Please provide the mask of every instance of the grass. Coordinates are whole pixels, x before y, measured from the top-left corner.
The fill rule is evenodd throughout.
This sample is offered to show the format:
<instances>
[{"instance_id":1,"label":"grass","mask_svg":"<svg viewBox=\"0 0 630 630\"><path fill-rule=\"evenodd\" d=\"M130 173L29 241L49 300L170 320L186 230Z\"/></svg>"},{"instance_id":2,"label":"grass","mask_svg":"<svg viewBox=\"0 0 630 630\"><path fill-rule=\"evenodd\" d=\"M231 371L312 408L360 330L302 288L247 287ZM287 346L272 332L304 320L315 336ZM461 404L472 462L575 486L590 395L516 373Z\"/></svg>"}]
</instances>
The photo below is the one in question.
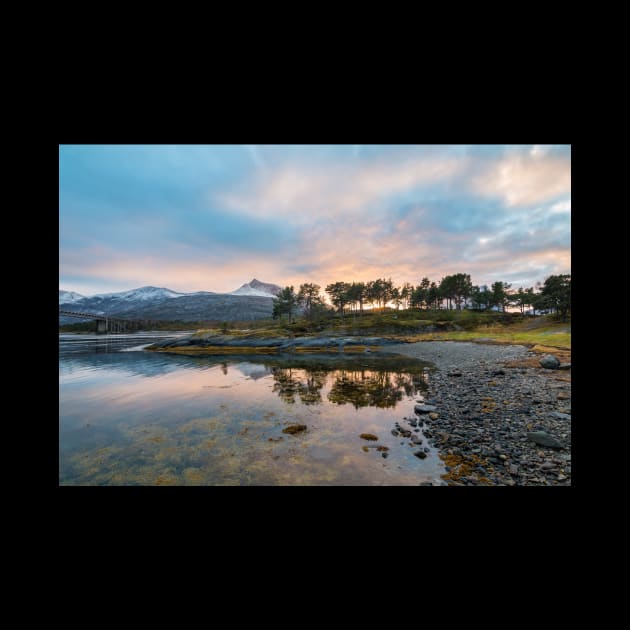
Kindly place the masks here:
<instances>
[{"instance_id":1,"label":"grass","mask_svg":"<svg viewBox=\"0 0 630 630\"><path fill-rule=\"evenodd\" d=\"M378 313L366 313L362 316L347 315L343 318L337 316L316 327L301 319L294 323L272 321L258 322L256 329L228 330L228 335L240 338L262 339L276 336L307 337L317 334L362 335L386 335L410 342L434 340L473 341L481 338L490 343L518 344L556 349L571 349L570 323L557 322L554 318L547 316L533 318L523 317L518 314L486 313L465 310L461 311L436 311L430 312L406 311ZM219 330L207 330L197 334L219 333ZM437 327L436 331L426 332L428 326Z\"/></svg>"},{"instance_id":2,"label":"grass","mask_svg":"<svg viewBox=\"0 0 630 630\"><path fill-rule=\"evenodd\" d=\"M348 336L358 335L387 337L410 342L435 340L474 341L482 338L489 343L521 344L531 346L537 351L551 352L555 349L571 350L570 323L562 323L549 316L531 318L515 313L478 312L469 310L449 311L388 310L384 312L366 312L353 314L326 316L319 321L310 322L301 317L294 321L265 319L246 322L230 322L226 324L208 322L192 336L199 338L206 337L211 344L211 336L221 335L244 340L257 340L284 337L297 339L319 335ZM274 348L238 347L215 346L203 348L185 347L168 349L183 354L267 354L277 352ZM361 353L366 349L362 347L346 347L344 351L350 353ZM303 349L295 348L299 352L322 352L323 348ZM174 323L181 329L182 322ZM429 332L429 326L438 329Z\"/></svg>"},{"instance_id":3,"label":"grass","mask_svg":"<svg viewBox=\"0 0 630 630\"><path fill-rule=\"evenodd\" d=\"M452 331L425 333L420 333L406 338L407 341L427 341L432 340L449 341L474 341L478 339L482 339L489 342L509 344L519 344L546 348L550 351L557 348L566 349L571 349L571 332L566 331L568 325L559 323L547 323L547 325L531 330L526 330L521 322L506 326L482 326L466 331Z\"/></svg>"}]
</instances>

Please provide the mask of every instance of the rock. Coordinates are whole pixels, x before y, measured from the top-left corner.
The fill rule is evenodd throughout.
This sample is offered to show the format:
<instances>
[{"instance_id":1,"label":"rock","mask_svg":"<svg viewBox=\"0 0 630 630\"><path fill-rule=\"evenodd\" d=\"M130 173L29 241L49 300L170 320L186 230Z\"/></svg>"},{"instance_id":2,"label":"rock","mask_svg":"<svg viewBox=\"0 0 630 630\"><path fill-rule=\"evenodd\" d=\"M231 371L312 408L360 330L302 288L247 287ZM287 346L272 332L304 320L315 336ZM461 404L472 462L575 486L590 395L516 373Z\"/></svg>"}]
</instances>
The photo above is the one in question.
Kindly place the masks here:
<instances>
[{"instance_id":1,"label":"rock","mask_svg":"<svg viewBox=\"0 0 630 630\"><path fill-rule=\"evenodd\" d=\"M389 451L389 447L385 446L377 446L376 449L379 452L384 452Z\"/></svg>"},{"instance_id":2,"label":"rock","mask_svg":"<svg viewBox=\"0 0 630 630\"><path fill-rule=\"evenodd\" d=\"M429 412L429 418L432 420L436 420L439 418L439 414L435 412L431 412L430 414Z\"/></svg>"},{"instance_id":3,"label":"rock","mask_svg":"<svg viewBox=\"0 0 630 630\"><path fill-rule=\"evenodd\" d=\"M560 400L569 400L571 399L571 395L569 394L564 392L560 392L557 396L557 399Z\"/></svg>"},{"instance_id":4,"label":"rock","mask_svg":"<svg viewBox=\"0 0 630 630\"><path fill-rule=\"evenodd\" d=\"M561 363L558 367L557 369L562 370L567 370L571 369L571 363Z\"/></svg>"},{"instance_id":5,"label":"rock","mask_svg":"<svg viewBox=\"0 0 630 630\"><path fill-rule=\"evenodd\" d=\"M428 456L422 451L418 451L414 453L415 456L421 459L424 459Z\"/></svg>"},{"instance_id":6,"label":"rock","mask_svg":"<svg viewBox=\"0 0 630 630\"><path fill-rule=\"evenodd\" d=\"M450 377L460 377L462 376L462 372L457 371L453 371L447 374Z\"/></svg>"},{"instance_id":7,"label":"rock","mask_svg":"<svg viewBox=\"0 0 630 630\"><path fill-rule=\"evenodd\" d=\"M281 431L284 433L289 434L294 434L307 430L307 426L302 424L292 424L294 425L290 425Z\"/></svg>"},{"instance_id":8,"label":"rock","mask_svg":"<svg viewBox=\"0 0 630 630\"><path fill-rule=\"evenodd\" d=\"M553 448L564 448L564 446L554 438L545 432L543 431L538 431L534 432L527 432L527 438L537 444Z\"/></svg>"},{"instance_id":9,"label":"rock","mask_svg":"<svg viewBox=\"0 0 630 630\"><path fill-rule=\"evenodd\" d=\"M561 420L571 420L571 416L568 414L555 411L549 414L550 417Z\"/></svg>"},{"instance_id":10,"label":"rock","mask_svg":"<svg viewBox=\"0 0 630 630\"><path fill-rule=\"evenodd\" d=\"M398 437L399 436L399 432L397 430L393 429L392 428L391 433L394 437Z\"/></svg>"},{"instance_id":11,"label":"rock","mask_svg":"<svg viewBox=\"0 0 630 630\"><path fill-rule=\"evenodd\" d=\"M405 430L401 430L401 432L400 432L403 437L408 438L412 435L411 432L412 431Z\"/></svg>"},{"instance_id":12,"label":"rock","mask_svg":"<svg viewBox=\"0 0 630 630\"><path fill-rule=\"evenodd\" d=\"M368 433L361 433L359 437L363 439L373 441L377 441L378 437L376 435Z\"/></svg>"},{"instance_id":13,"label":"rock","mask_svg":"<svg viewBox=\"0 0 630 630\"><path fill-rule=\"evenodd\" d=\"M519 471L517 466L512 464L512 465L509 466L508 470L511 475L515 475L515 476L519 474Z\"/></svg>"},{"instance_id":14,"label":"rock","mask_svg":"<svg viewBox=\"0 0 630 630\"><path fill-rule=\"evenodd\" d=\"M506 374L505 370L501 369L496 369L498 370L494 370L492 373L493 376L504 375Z\"/></svg>"},{"instance_id":15,"label":"rock","mask_svg":"<svg viewBox=\"0 0 630 630\"><path fill-rule=\"evenodd\" d=\"M551 369L556 369L560 366L560 362L558 358L553 355L548 354L542 357L539 361L540 365L544 368Z\"/></svg>"},{"instance_id":16,"label":"rock","mask_svg":"<svg viewBox=\"0 0 630 630\"><path fill-rule=\"evenodd\" d=\"M389 452L382 452L382 456L383 458L387 458L389 454L387 453Z\"/></svg>"},{"instance_id":17,"label":"rock","mask_svg":"<svg viewBox=\"0 0 630 630\"><path fill-rule=\"evenodd\" d=\"M541 465L541 470L554 470L556 467L556 465L552 462L546 462Z\"/></svg>"},{"instance_id":18,"label":"rock","mask_svg":"<svg viewBox=\"0 0 630 630\"><path fill-rule=\"evenodd\" d=\"M437 411L437 407L433 405L425 404L418 404L414 406L414 411L418 414L426 414Z\"/></svg>"},{"instance_id":19,"label":"rock","mask_svg":"<svg viewBox=\"0 0 630 630\"><path fill-rule=\"evenodd\" d=\"M422 439L416 435L412 435L411 438L410 437L412 443L417 444L422 444Z\"/></svg>"},{"instance_id":20,"label":"rock","mask_svg":"<svg viewBox=\"0 0 630 630\"><path fill-rule=\"evenodd\" d=\"M362 446L362 450L367 453L370 450L368 446Z\"/></svg>"}]
</instances>

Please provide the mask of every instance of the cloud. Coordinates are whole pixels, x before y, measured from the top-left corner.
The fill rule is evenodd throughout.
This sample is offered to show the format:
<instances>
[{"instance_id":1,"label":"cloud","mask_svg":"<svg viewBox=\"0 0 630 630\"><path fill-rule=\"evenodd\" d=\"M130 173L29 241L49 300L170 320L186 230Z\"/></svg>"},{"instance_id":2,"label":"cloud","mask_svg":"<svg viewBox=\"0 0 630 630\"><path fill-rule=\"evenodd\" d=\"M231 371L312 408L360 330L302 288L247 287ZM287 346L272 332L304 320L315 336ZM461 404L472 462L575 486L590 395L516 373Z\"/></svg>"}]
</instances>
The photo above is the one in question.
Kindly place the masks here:
<instances>
[{"instance_id":1,"label":"cloud","mask_svg":"<svg viewBox=\"0 0 630 630\"><path fill-rule=\"evenodd\" d=\"M303 166L293 165L284 166L253 183L248 190L242 190L214 193L212 199L213 203L250 216L283 216L297 222L315 215L328 217L342 213L362 212L388 197L408 191L422 184L439 182L452 176L464 166L461 159L444 157L436 159L426 158L383 160L357 164L345 162L334 164L307 165Z\"/></svg>"},{"instance_id":2,"label":"cloud","mask_svg":"<svg viewBox=\"0 0 630 630\"><path fill-rule=\"evenodd\" d=\"M533 157L543 157L549 153L550 149L549 145L534 145L528 154Z\"/></svg>"},{"instance_id":3,"label":"cloud","mask_svg":"<svg viewBox=\"0 0 630 630\"><path fill-rule=\"evenodd\" d=\"M554 204L550 207L549 211L552 213L571 213L571 200L569 199Z\"/></svg>"},{"instance_id":4,"label":"cloud","mask_svg":"<svg viewBox=\"0 0 630 630\"><path fill-rule=\"evenodd\" d=\"M571 193L571 165L568 159L561 157L528 157L521 155L511 155L491 166L483 173L472 179L472 192L485 196L502 198L508 207L523 206L544 202Z\"/></svg>"},{"instance_id":5,"label":"cloud","mask_svg":"<svg viewBox=\"0 0 630 630\"><path fill-rule=\"evenodd\" d=\"M508 278L543 279L544 274L570 272L570 147L369 146L292 146L236 145L213 147L73 147L60 149L60 278L64 287L84 293L127 289L151 283L181 291L231 291L253 277L286 285L313 281L323 286L336 280L358 281L391 276L396 283L419 282L424 275L438 281L445 274L468 272L477 285Z\"/></svg>"}]
</instances>

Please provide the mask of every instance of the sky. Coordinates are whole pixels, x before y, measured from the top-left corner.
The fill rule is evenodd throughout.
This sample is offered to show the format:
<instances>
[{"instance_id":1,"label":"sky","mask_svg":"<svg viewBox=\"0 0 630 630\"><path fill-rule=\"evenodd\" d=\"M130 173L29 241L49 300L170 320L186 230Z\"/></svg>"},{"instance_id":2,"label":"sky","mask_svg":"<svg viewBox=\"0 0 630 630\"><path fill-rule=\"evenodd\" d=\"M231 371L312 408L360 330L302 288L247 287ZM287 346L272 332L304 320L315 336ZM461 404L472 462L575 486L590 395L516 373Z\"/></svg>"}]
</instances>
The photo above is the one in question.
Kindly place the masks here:
<instances>
[{"instance_id":1,"label":"sky","mask_svg":"<svg viewBox=\"0 0 630 630\"><path fill-rule=\"evenodd\" d=\"M59 145L60 288L90 295L151 285L183 292L204 291L228 292L255 278L283 286L314 282L324 287L335 281L366 281L382 277L417 285L425 275L436 282L448 274L469 273L474 284L483 285L499 280L512 283L513 288L532 286L550 275L571 272L571 145Z\"/></svg>"}]
</instances>

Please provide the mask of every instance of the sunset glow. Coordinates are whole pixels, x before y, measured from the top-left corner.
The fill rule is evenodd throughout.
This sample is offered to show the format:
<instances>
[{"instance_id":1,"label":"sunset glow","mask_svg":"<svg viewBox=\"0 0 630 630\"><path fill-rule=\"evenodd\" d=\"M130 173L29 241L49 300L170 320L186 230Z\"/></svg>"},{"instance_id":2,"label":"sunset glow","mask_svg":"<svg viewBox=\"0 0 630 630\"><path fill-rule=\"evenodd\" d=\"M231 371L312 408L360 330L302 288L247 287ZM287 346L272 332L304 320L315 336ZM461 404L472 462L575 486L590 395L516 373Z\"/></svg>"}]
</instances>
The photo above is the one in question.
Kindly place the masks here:
<instances>
[{"instance_id":1,"label":"sunset glow","mask_svg":"<svg viewBox=\"0 0 630 630\"><path fill-rule=\"evenodd\" d=\"M59 150L60 248L60 288L88 295L151 285L182 291L230 292L254 277L283 286L314 282L322 286L337 281L365 281L390 276L396 284L417 283L425 276L437 281L446 274L469 273L474 284L489 284L499 279L520 286L531 286L551 274L571 273L571 146L544 145L474 146L243 145L125 146L63 145Z\"/></svg>"}]
</instances>

